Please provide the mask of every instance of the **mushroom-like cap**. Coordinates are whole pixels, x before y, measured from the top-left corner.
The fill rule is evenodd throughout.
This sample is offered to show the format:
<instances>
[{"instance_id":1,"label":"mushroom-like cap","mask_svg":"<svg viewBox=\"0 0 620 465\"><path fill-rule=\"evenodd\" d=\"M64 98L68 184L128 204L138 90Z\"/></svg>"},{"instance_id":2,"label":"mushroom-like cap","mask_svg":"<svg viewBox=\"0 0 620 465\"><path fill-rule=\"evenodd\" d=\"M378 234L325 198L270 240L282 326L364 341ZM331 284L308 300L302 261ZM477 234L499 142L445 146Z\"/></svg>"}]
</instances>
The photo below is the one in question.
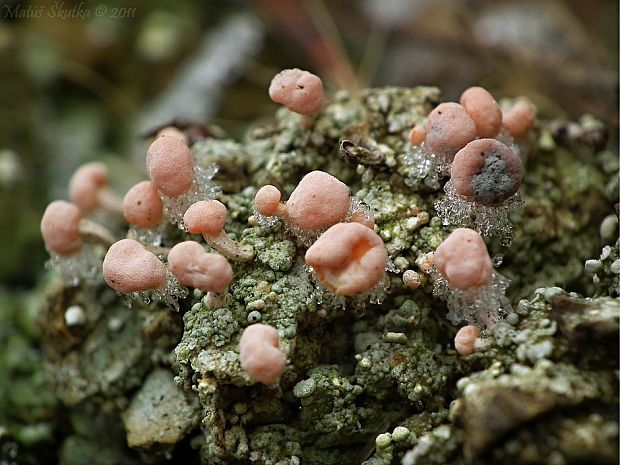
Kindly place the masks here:
<instances>
[{"instance_id":1,"label":"mushroom-like cap","mask_svg":"<svg viewBox=\"0 0 620 465\"><path fill-rule=\"evenodd\" d=\"M368 227L358 223L338 223L327 230L307 251L305 257L306 263L313 268L320 282L335 294L349 296L360 294L368 291L379 282L384 273L387 262L387 256L384 244L380 237Z\"/></svg>"},{"instance_id":2,"label":"mushroom-like cap","mask_svg":"<svg viewBox=\"0 0 620 465\"><path fill-rule=\"evenodd\" d=\"M208 236L217 236L223 230L227 216L227 210L224 204L216 200L207 200L197 202L191 205L184 214L183 221L188 231L195 234L199 233Z\"/></svg>"},{"instance_id":3,"label":"mushroom-like cap","mask_svg":"<svg viewBox=\"0 0 620 465\"><path fill-rule=\"evenodd\" d=\"M185 142L176 137L164 135L155 140L148 149L146 160L147 171L153 183L158 190L168 197L176 197L185 193L190 187L193 181L194 173L193 155Z\"/></svg>"},{"instance_id":4,"label":"mushroom-like cap","mask_svg":"<svg viewBox=\"0 0 620 465\"><path fill-rule=\"evenodd\" d=\"M261 187L255 196L255 205L256 209L261 215L268 216L273 216L278 208L281 197L280 191L274 185L266 185Z\"/></svg>"},{"instance_id":5,"label":"mushroom-like cap","mask_svg":"<svg viewBox=\"0 0 620 465\"><path fill-rule=\"evenodd\" d=\"M98 190L106 185L108 181L108 171L105 165L99 162L91 162L81 166L75 171L70 180L69 185L69 195L71 202L78 206L82 212L86 214L90 213L98 207L98 198L97 196Z\"/></svg>"},{"instance_id":6,"label":"mushroom-like cap","mask_svg":"<svg viewBox=\"0 0 620 465\"><path fill-rule=\"evenodd\" d=\"M413 127L409 133L409 140L412 145L419 145L423 143L426 138L426 131L423 125L417 125Z\"/></svg>"},{"instance_id":7,"label":"mushroom-like cap","mask_svg":"<svg viewBox=\"0 0 620 465\"><path fill-rule=\"evenodd\" d=\"M498 205L518 191L523 173L523 165L518 155L509 147L494 139L480 139L471 142L458 152L454 158L451 170L451 181L457 194L469 201L473 201L485 205Z\"/></svg>"},{"instance_id":8,"label":"mushroom-like cap","mask_svg":"<svg viewBox=\"0 0 620 465\"><path fill-rule=\"evenodd\" d=\"M245 329L240 340L240 357L241 367L255 380L267 384L271 384L277 381L283 373L286 360L286 356L279 348L279 339L277 331L274 327L263 324L253 324Z\"/></svg>"},{"instance_id":9,"label":"mushroom-like cap","mask_svg":"<svg viewBox=\"0 0 620 465\"><path fill-rule=\"evenodd\" d=\"M154 227L160 223L163 213L163 204L157 190L151 181L142 181L134 186L128 191L123 200L123 210L124 216L128 223L136 225L145 229L149 229Z\"/></svg>"},{"instance_id":10,"label":"mushroom-like cap","mask_svg":"<svg viewBox=\"0 0 620 465\"><path fill-rule=\"evenodd\" d=\"M309 72L298 69L288 69L280 72L272 79L269 89L270 98L275 102L281 104L296 113L304 115L312 115L318 112L323 104L324 100L324 93L322 81L319 77Z\"/></svg>"},{"instance_id":11,"label":"mushroom-like cap","mask_svg":"<svg viewBox=\"0 0 620 465\"><path fill-rule=\"evenodd\" d=\"M130 239L123 239L113 244L109 249L103 261L103 278L110 287L123 294L151 289L157 289L163 287L167 281L167 273L164 264L152 253L147 250L137 241Z\"/></svg>"},{"instance_id":12,"label":"mushroom-like cap","mask_svg":"<svg viewBox=\"0 0 620 465\"><path fill-rule=\"evenodd\" d=\"M503 124L514 139L515 138L520 138L525 136L533 126L536 115L536 110L534 106L524 99L518 99L511 108L503 112Z\"/></svg>"},{"instance_id":13,"label":"mushroom-like cap","mask_svg":"<svg viewBox=\"0 0 620 465\"><path fill-rule=\"evenodd\" d=\"M463 327L459 329L455 337L454 342L455 348L459 354L465 356L470 355L474 351L476 339L479 337L480 333L479 329L476 326L470 325Z\"/></svg>"},{"instance_id":14,"label":"mushroom-like cap","mask_svg":"<svg viewBox=\"0 0 620 465\"><path fill-rule=\"evenodd\" d=\"M158 137L165 136L174 137L182 141L187 144L187 137L183 131L173 126L169 126L161 129L156 133L155 139L160 138Z\"/></svg>"},{"instance_id":15,"label":"mushroom-like cap","mask_svg":"<svg viewBox=\"0 0 620 465\"><path fill-rule=\"evenodd\" d=\"M47 249L52 252L60 256L68 256L74 254L81 249L82 241L79 230L79 226L81 218L81 211L76 205L62 200L58 200L50 203L44 212L41 223L41 232Z\"/></svg>"},{"instance_id":16,"label":"mushroom-like cap","mask_svg":"<svg viewBox=\"0 0 620 465\"><path fill-rule=\"evenodd\" d=\"M476 138L476 126L472 118L462 106L453 102L439 104L429 115L425 126L426 132L426 144L432 152L445 158L449 162L457 151Z\"/></svg>"},{"instance_id":17,"label":"mushroom-like cap","mask_svg":"<svg viewBox=\"0 0 620 465\"><path fill-rule=\"evenodd\" d=\"M437 269L452 287L463 290L492 283L493 266L483 239L476 231L466 228L460 228L453 231L437 248L434 255L434 262Z\"/></svg>"},{"instance_id":18,"label":"mushroom-like cap","mask_svg":"<svg viewBox=\"0 0 620 465\"><path fill-rule=\"evenodd\" d=\"M460 99L460 103L475 122L477 133L479 137L492 137L500 131L502 124L502 112L500 107L491 94L485 89L481 87L470 87L463 92Z\"/></svg>"},{"instance_id":19,"label":"mushroom-like cap","mask_svg":"<svg viewBox=\"0 0 620 465\"><path fill-rule=\"evenodd\" d=\"M349 188L337 178L321 171L313 171L304 176L292 193L286 205L287 214L291 223L303 230L310 231L326 228L346 218L350 203L350 195Z\"/></svg>"},{"instance_id":20,"label":"mushroom-like cap","mask_svg":"<svg viewBox=\"0 0 620 465\"><path fill-rule=\"evenodd\" d=\"M168 266L169 270L183 285L193 287L208 292L221 292L225 290L232 280L233 274L231 266L226 259L221 255L211 253L207 253L199 243L192 241L186 241L177 244L171 249L168 255Z\"/></svg>"}]
</instances>

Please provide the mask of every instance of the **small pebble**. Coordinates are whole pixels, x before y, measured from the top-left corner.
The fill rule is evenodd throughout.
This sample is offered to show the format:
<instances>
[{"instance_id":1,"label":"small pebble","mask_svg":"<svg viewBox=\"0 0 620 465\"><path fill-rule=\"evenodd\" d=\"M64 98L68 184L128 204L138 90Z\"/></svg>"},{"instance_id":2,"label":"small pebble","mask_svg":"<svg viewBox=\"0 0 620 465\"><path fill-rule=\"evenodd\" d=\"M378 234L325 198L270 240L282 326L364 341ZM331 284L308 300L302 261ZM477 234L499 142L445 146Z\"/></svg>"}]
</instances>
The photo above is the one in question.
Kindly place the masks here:
<instances>
[{"instance_id":1,"label":"small pebble","mask_svg":"<svg viewBox=\"0 0 620 465\"><path fill-rule=\"evenodd\" d=\"M248 302L247 309L252 310L261 310L265 308L265 302L262 298L257 300L249 303Z\"/></svg>"},{"instance_id":2,"label":"small pebble","mask_svg":"<svg viewBox=\"0 0 620 465\"><path fill-rule=\"evenodd\" d=\"M615 240L618 236L618 227L619 223L617 215L612 214L604 218L600 226L600 235L602 240L606 243Z\"/></svg>"},{"instance_id":3,"label":"small pebble","mask_svg":"<svg viewBox=\"0 0 620 465\"><path fill-rule=\"evenodd\" d=\"M299 382L294 386L293 391L293 395L298 398L303 398L309 396L316 391L316 382L313 378L309 378Z\"/></svg>"},{"instance_id":4,"label":"small pebble","mask_svg":"<svg viewBox=\"0 0 620 465\"><path fill-rule=\"evenodd\" d=\"M120 318L118 318L114 317L116 318L111 318L108 322L108 329L111 331L115 332L119 331L122 328L123 324L123 320Z\"/></svg>"},{"instance_id":5,"label":"small pebble","mask_svg":"<svg viewBox=\"0 0 620 465\"><path fill-rule=\"evenodd\" d=\"M610 256L612 249L610 246L605 246L602 250L600 258L600 260L604 261L605 260Z\"/></svg>"},{"instance_id":6,"label":"small pebble","mask_svg":"<svg viewBox=\"0 0 620 465\"><path fill-rule=\"evenodd\" d=\"M405 334L401 332L386 332L383 336L383 338L385 342L394 343L405 343L407 342L407 338Z\"/></svg>"},{"instance_id":7,"label":"small pebble","mask_svg":"<svg viewBox=\"0 0 620 465\"><path fill-rule=\"evenodd\" d=\"M603 265L601 261L599 260L594 259L590 259L585 262L584 267L586 272L590 274L594 274L601 270Z\"/></svg>"},{"instance_id":8,"label":"small pebble","mask_svg":"<svg viewBox=\"0 0 620 465\"><path fill-rule=\"evenodd\" d=\"M412 270L406 270L403 274L403 282L406 287L413 290L418 288L424 284L426 277L423 275Z\"/></svg>"},{"instance_id":9,"label":"small pebble","mask_svg":"<svg viewBox=\"0 0 620 465\"><path fill-rule=\"evenodd\" d=\"M84 311L80 306L76 305L72 305L66 309L64 317L66 326L69 327L76 326L80 326L86 323L86 317Z\"/></svg>"}]
</instances>

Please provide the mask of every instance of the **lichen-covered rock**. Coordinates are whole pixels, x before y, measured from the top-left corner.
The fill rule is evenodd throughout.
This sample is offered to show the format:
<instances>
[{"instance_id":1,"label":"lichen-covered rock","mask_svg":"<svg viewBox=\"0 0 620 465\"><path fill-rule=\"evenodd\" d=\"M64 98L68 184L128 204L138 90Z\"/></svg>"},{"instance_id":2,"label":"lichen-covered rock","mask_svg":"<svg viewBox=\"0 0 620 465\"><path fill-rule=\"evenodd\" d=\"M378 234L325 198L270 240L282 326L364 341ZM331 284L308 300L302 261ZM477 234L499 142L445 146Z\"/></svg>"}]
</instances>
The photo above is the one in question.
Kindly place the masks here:
<instances>
[{"instance_id":1,"label":"lichen-covered rock","mask_svg":"<svg viewBox=\"0 0 620 465\"><path fill-rule=\"evenodd\" d=\"M44 307L42 332L47 343L45 347L47 361L46 370L49 378L55 386L59 397L66 405L76 405L92 397L107 399L122 405L127 402L122 397L124 393L141 385L143 379L152 364L166 357L166 348L180 336L180 322L178 316L164 308L154 308L150 311L143 308L130 311L119 301L110 289L95 289L86 286L79 288L58 287L54 299ZM83 309L87 324L77 327L68 325L64 317L65 310L73 305L78 305Z\"/></svg>"},{"instance_id":2,"label":"lichen-covered rock","mask_svg":"<svg viewBox=\"0 0 620 465\"><path fill-rule=\"evenodd\" d=\"M502 246L501 241L486 241L492 260L512 281L507 294L514 310L482 333L472 355L460 356L452 346L457 328L447 320L445 300L433 295L430 255L453 229L438 217L433 204L443 195L440 176L429 182L414 164L407 133L439 103L439 91L431 87L338 91L308 125L280 109L273 120L249 129L242 141L207 139L192 147L197 158L204 166L215 162L221 167L213 182L223 187L218 199L227 206L226 232L234 239L255 249L253 261L232 263L234 277L227 291L215 296L196 291L181 301L178 314L156 301L124 309L113 293L97 287L62 288L53 294L42 316L48 373L58 396L70 410L84 405L124 414L132 445L141 447L144 459L160 458L158 444L192 444L192 460L215 465L375 464L572 463L583 459L586 450L604 464L617 457L617 435L610 412L617 410L617 325L619 317L616 274L618 251L609 218L615 199L610 194L618 168L608 156L595 157L587 147L536 146L534 136L516 147L526 165L521 191L526 206L513 215L515 235L512 247ZM307 247L280 219L262 227L254 216L254 196L261 186L271 183L282 192L284 202L306 173L322 169L346 184L355 197L374 212L375 233L384 241L388 257L387 276L370 297L337 297L322 287L303 260ZM286 363L280 381L269 386L257 383L241 368L238 343L245 327L258 321L276 328ZM180 389L199 398L197 403L158 404L154 413L153 391L166 390L180 399ZM63 312L73 304L84 309L85 324L67 327ZM162 231L165 246L197 238L173 227ZM160 436L183 415L182 431L192 438L183 442L181 434ZM582 264L602 249L605 255L587 274ZM404 271L416 272L418 285L407 287L403 282ZM129 418L156 418L144 430ZM156 384L148 375L156 368L165 381ZM197 415L201 429L190 430ZM86 436L77 433L72 440L76 444ZM178 388L171 387L171 370Z\"/></svg>"},{"instance_id":3,"label":"lichen-covered rock","mask_svg":"<svg viewBox=\"0 0 620 465\"><path fill-rule=\"evenodd\" d=\"M127 443L130 448L164 450L169 449L186 436L196 425L200 418L197 406L193 399L174 383L174 376L172 372L162 369L157 369L149 374L139 391L134 395L129 406L122 416L127 433Z\"/></svg>"}]
</instances>

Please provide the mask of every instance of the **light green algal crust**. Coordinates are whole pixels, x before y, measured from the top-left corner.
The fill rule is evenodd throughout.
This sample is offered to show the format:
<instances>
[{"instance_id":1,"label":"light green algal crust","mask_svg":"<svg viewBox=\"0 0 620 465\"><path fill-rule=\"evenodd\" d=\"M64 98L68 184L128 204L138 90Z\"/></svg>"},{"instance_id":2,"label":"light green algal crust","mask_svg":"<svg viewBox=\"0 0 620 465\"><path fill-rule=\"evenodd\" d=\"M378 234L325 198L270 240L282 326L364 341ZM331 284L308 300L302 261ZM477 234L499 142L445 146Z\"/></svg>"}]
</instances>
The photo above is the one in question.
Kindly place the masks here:
<instances>
[{"instance_id":1,"label":"light green algal crust","mask_svg":"<svg viewBox=\"0 0 620 465\"><path fill-rule=\"evenodd\" d=\"M620 295L620 239L616 239L616 242L612 245L605 245L602 249L600 255L585 262L585 270L587 274L592 275L592 281L595 289L596 295L604 295L616 296ZM612 225L615 225L614 233L617 234L618 226L618 220L616 215L605 218L613 218ZM605 220L601 225L605 227Z\"/></svg>"},{"instance_id":2,"label":"light green algal crust","mask_svg":"<svg viewBox=\"0 0 620 465\"><path fill-rule=\"evenodd\" d=\"M468 357L458 356L452 344L457 329L445 319L445 301L433 296L430 278L413 291L402 284L402 273L410 268L428 279L426 258L451 231L436 215L432 204L444 194L417 178L410 160L407 134L440 100L435 87L367 89L356 94L340 90L309 125L285 109L279 109L271 122L249 128L243 141L206 139L192 147L202 164L216 163L222 168L213 181L224 188L218 198L229 208L225 231L234 239L255 248L254 261L233 264L234 278L227 291L216 296L194 291L182 304L179 314L153 306L123 309L112 292L85 288L58 291L43 316L49 371L59 396L68 405L106 406L120 417L130 405L142 405L134 397L156 365L175 372L175 383L189 395L198 395L200 425L181 443L200 450L200 462L211 465L359 464L470 463L526 463L527 426L538 427L536 463L548 463L543 448L599 425L607 429L595 442L602 458L617 454L607 413L591 419L598 407L609 413L617 408L616 393L618 299L610 286L617 246L597 269L599 299L587 300L558 288L534 289L558 285L593 294L592 275L583 272L583 263L610 241L609 223L604 229L607 243L599 239L599 223L613 208L609 190L618 169L605 155L598 158L583 147L539 149L533 142L520 147L528 159L522 190L525 207L515 214L515 238L511 249L489 242L491 256L504 256L499 271L514 280L508 292L514 311L483 333L477 352ZM389 257L388 287L381 291L381 304L335 296L320 288L303 258L306 250L279 220L273 227L258 226L252 219L254 194L266 183L279 187L284 202L303 176L316 168L327 171L349 185L351 193L375 212L375 230L385 242ZM279 383L270 386L254 383L240 367L238 342L245 327L258 321L276 327L287 363ZM84 306L89 322L83 330L70 332L58 318L67 306L77 302ZM339 148L343 139L350 141L373 161L363 166L343 160ZM163 237L167 246L189 238L203 242L202 238L169 228ZM116 332L109 332L112 319L122 322ZM156 458L159 449L156 445L143 453ZM561 449L567 459L577 456Z\"/></svg>"},{"instance_id":3,"label":"light green algal crust","mask_svg":"<svg viewBox=\"0 0 620 465\"><path fill-rule=\"evenodd\" d=\"M535 151L529 156L521 192L525 205L513 215L516 233L511 247L500 251L504 254L506 265L504 274L512 280L511 295L521 298L526 297L537 287L560 285L592 294L592 287L582 270L585 260L594 256L600 250L601 244L596 226L610 213L612 201L606 199L605 186L606 180L619 174L606 176L594 154L582 149L582 153L569 152L566 148L558 147L553 152Z\"/></svg>"},{"instance_id":4,"label":"light green algal crust","mask_svg":"<svg viewBox=\"0 0 620 465\"><path fill-rule=\"evenodd\" d=\"M599 463L613 463L618 453L617 445L618 431L616 412L618 404L617 345L620 312L617 299L606 298L586 299L558 288L538 289L531 301L521 300L516 311L503 322L482 334L482 350L461 360L463 373L470 373L458 380L456 399L450 407L451 428L441 427L442 434L437 435L437 429L423 436L415 447L404 456L403 464L515 463L552 463L575 463L587 457Z\"/></svg>"},{"instance_id":5,"label":"light green algal crust","mask_svg":"<svg viewBox=\"0 0 620 465\"><path fill-rule=\"evenodd\" d=\"M358 324L353 329L357 364L356 369L356 377L367 394L383 401L396 403L395 407L402 412L402 402L406 399L412 412L434 411L442 407L446 387L456 356L445 353L443 345L437 339L437 321L429 317L430 308L426 306L421 308L413 300L406 300L398 307L381 316L373 326ZM387 335L403 334L398 342L391 342ZM395 397L395 389L399 396Z\"/></svg>"}]
</instances>

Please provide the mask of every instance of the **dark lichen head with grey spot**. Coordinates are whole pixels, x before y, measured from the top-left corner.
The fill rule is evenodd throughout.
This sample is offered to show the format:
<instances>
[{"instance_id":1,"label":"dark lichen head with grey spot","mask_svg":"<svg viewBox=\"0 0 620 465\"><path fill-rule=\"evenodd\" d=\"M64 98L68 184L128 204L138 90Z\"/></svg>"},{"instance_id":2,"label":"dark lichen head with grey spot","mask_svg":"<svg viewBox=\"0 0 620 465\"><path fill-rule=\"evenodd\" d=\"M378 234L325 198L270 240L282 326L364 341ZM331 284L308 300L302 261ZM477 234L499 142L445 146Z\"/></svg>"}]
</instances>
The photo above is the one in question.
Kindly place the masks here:
<instances>
[{"instance_id":1,"label":"dark lichen head with grey spot","mask_svg":"<svg viewBox=\"0 0 620 465\"><path fill-rule=\"evenodd\" d=\"M479 139L469 143L456 154L452 168L452 183L457 193L469 201L491 206L499 205L518 191L523 173L523 168L520 158L510 147L494 139Z\"/></svg>"}]
</instances>

